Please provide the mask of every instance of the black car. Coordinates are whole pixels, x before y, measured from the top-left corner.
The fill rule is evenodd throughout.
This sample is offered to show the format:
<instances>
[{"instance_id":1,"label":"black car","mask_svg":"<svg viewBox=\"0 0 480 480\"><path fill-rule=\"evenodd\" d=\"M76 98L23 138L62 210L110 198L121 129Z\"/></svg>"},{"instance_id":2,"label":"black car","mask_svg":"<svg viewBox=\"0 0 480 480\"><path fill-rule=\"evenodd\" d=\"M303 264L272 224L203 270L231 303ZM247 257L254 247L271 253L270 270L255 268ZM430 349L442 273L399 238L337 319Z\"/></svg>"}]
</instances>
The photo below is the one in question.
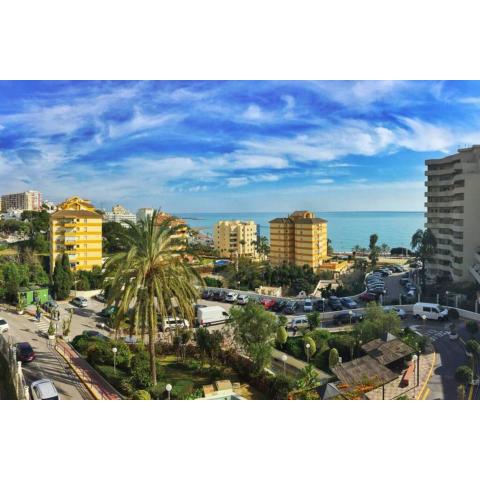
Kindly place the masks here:
<instances>
[{"instance_id":1,"label":"black car","mask_svg":"<svg viewBox=\"0 0 480 480\"><path fill-rule=\"evenodd\" d=\"M347 308L352 309L358 308L358 304L353 299L346 297L341 299L341 303Z\"/></svg>"},{"instance_id":2,"label":"black car","mask_svg":"<svg viewBox=\"0 0 480 480\"><path fill-rule=\"evenodd\" d=\"M347 312L342 312L334 316L333 320L334 324L338 325L343 324L355 323L359 322L363 320L363 315L360 314L355 312L351 315Z\"/></svg>"},{"instance_id":3,"label":"black car","mask_svg":"<svg viewBox=\"0 0 480 480\"><path fill-rule=\"evenodd\" d=\"M214 292L209 290L204 290L202 293L201 298L206 300L212 298L214 294Z\"/></svg>"},{"instance_id":4,"label":"black car","mask_svg":"<svg viewBox=\"0 0 480 480\"><path fill-rule=\"evenodd\" d=\"M329 306L335 311L338 311L343 309L343 306L341 301L338 297L334 296L330 296L328 302Z\"/></svg>"},{"instance_id":5,"label":"black car","mask_svg":"<svg viewBox=\"0 0 480 480\"><path fill-rule=\"evenodd\" d=\"M320 299L315 301L313 306L314 308L314 310L322 312L327 310L327 303L325 299Z\"/></svg>"},{"instance_id":6,"label":"black car","mask_svg":"<svg viewBox=\"0 0 480 480\"><path fill-rule=\"evenodd\" d=\"M31 346L28 342L21 342L16 345L16 352L17 360L18 360L25 363L33 361L35 358L35 354L32 347Z\"/></svg>"},{"instance_id":7,"label":"black car","mask_svg":"<svg viewBox=\"0 0 480 480\"><path fill-rule=\"evenodd\" d=\"M283 300L279 300L275 302L275 303L271 308L272 311L275 312L279 313L283 311L287 304L287 302Z\"/></svg>"},{"instance_id":8,"label":"black car","mask_svg":"<svg viewBox=\"0 0 480 480\"><path fill-rule=\"evenodd\" d=\"M83 336L97 339L102 340L109 340L109 338L101 333L97 331L93 330L84 330L82 333Z\"/></svg>"},{"instance_id":9,"label":"black car","mask_svg":"<svg viewBox=\"0 0 480 480\"><path fill-rule=\"evenodd\" d=\"M222 290L220 291L216 291L213 296L212 299L216 301L220 301L222 302L225 300L226 294L227 293Z\"/></svg>"},{"instance_id":10,"label":"black car","mask_svg":"<svg viewBox=\"0 0 480 480\"><path fill-rule=\"evenodd\" d=\"M293 301L287 303L283 310L283 313L288 314L294 314L297 310L297 303Z\"/></svg>"}]
</instances>

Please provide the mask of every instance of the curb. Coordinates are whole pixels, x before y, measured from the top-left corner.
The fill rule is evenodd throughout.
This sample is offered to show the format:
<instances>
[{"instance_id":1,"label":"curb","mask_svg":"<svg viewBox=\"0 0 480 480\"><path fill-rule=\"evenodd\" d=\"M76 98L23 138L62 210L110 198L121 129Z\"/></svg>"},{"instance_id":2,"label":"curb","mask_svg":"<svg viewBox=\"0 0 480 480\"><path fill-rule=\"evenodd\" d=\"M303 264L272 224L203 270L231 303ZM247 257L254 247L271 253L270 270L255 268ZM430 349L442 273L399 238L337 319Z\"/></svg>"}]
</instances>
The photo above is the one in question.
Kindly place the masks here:
<instances>
[{"instance_id":1,"label":"curb","mask_svg":"<svg viewBox=\"0 0 480 480\"><path fill-rule=\"evenodd\" d=\"M433 354L433 359L431 367L426 379L419 393L415 399L416 400L421 400L419 399L425 400L425 398L421 398L425 390L432 375L435 364L436 358L436 353L434 349Z\"/></svg>"}]
</instances>

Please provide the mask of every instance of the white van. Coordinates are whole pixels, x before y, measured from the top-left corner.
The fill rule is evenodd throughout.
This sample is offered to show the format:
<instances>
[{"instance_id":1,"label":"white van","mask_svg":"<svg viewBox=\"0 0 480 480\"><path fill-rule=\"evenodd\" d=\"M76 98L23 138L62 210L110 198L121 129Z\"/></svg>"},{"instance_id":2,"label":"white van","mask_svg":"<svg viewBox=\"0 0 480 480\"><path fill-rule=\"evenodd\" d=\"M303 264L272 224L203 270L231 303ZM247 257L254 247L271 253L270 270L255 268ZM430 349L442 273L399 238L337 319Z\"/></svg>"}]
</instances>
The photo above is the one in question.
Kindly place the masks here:
<instances>
[{"instance_id":1,"label":"white van","mask_svg":"<svg viewBox=\"0 0 480 480\"><path fill-rule=\"evenodd\" d=\"M225 309L219 306L206 306L208 307L199 308L197 312L197 325L201 327L205 327L210 325L223 323L229 319L229 315Z\"/></svg>"},{"instance_id":2,"label":"white van","mask_svg":"<svg viewBox=\"0 0 480 480\"><path fill-rule=\"evenodd\" d=\"M422 303L420 302L413 305L413 314L416 318L420 319L424 316L430 320L448 320L448 309L444 308L437 304L429 303Z\"/></svg>"}]
</instances>

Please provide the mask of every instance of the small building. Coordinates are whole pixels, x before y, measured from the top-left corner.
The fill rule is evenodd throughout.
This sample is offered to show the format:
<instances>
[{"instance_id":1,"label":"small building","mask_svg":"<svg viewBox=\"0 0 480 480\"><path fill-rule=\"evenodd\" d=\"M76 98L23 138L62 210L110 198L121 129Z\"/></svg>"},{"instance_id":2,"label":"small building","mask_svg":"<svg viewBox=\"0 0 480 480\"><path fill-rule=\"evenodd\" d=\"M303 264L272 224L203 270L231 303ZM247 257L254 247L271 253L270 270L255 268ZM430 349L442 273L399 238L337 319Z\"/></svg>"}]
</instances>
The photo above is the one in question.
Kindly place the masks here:
<instances>
[{"instance_id":1,"label":"small building","mask_svg":"<svg viewBox=\"0 0 480 480\"><path fill-rule=\"evenodd\" d=\"M22 299L24 306L27 306L38 303L43 304L49 300L49 292L48 287L31 286L29 287L23 287L19 288L19 300Z\"/></svg>"},{"instance_id":2,"label":"small building","mask_svg":"<svg viewBox=\"0 0 480 480\"><path fill-rule=\"evenodd\" d=\"M204 397L203 400L245 400L242 396L234 392L233 386L230 380L219 380L213 384L205 385L203 388Z\"/></svg>"},{"instance_id":3,"label":"small building","mask_svg":"<svg viewBox=\"0 0 480 480\"><path fill-rule=\"evenodd\" d=\"M257 288L256 287L255 292L261 295L276 297L281 297L282 295L282 287L262 286L261 286Z\"/></svg>"},{"instance_id":4,"label":"small building","mask_svg":"<svg viewBox=\"0 0 480 480\"><path fill-rule=\"evenodd\" d=\"M350 267L350 262L347 260L338 260L328 259L318 266L317 271L329 271L333 273L334 277L338 275L346 272Z\"/></svg>"}]
</instances>

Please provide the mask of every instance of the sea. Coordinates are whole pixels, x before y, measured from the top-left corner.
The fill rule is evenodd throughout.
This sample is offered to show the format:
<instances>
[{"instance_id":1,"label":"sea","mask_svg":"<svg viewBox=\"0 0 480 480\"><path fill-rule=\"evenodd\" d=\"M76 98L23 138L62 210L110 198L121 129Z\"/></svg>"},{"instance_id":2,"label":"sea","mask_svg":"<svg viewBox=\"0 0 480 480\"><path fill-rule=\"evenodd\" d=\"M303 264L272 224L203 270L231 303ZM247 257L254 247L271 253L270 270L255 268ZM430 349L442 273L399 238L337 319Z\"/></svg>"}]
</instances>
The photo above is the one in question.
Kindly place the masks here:
<instances>
[{"instance_id":1,"label":"sea","mask_svg":"<svg viewBox=\"0 0 480 480\"><path fill-rule=\"evenodd\" d=\"M424 228L425 218L423 212L362 211L322 212L315 212L316 217L322 218L328 221L328 236L331 240L334 250L338 252L349 252L356 244L366 248L369 243L369 238L372 233L378 234L378 246L384 243L392 247L409 247L412 236L416 230ZM269 237L269 221L275 218L288 216L289 212L249 212L227 213L187 213L183 212L175 214L186 220L191 227L199 230L203 233L212 235L215 223L221 220L254 220L260 228L260 235Z\"/></svg>"}]
</instances>

